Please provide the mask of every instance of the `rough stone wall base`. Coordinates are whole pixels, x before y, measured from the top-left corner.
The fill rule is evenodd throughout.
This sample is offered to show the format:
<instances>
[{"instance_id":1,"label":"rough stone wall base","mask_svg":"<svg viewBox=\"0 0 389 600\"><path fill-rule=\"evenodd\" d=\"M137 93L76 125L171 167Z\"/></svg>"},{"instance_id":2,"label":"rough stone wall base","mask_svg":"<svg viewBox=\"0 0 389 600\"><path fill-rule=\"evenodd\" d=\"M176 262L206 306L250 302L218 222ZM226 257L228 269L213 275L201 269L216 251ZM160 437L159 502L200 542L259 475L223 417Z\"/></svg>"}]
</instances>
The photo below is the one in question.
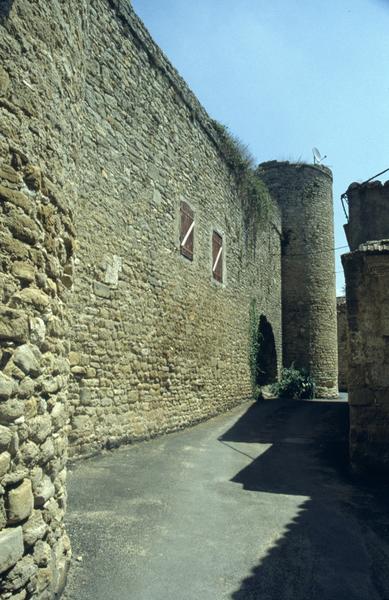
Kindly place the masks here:
<instances>
[{"instance_id":1,"label":"rough stone wall base","mask_svg":"<svg viewBox=\"0 0 389 600\"><path fill-rule=\"evenodd\" d=\"M14 152L6 163L0 164L0 205L2 228L0 235L0 449L0 600L51 599L63 589L70 557L70 544L63 525L63 518L66 506L67 412L66 386L70 370L67 358L69 344L66 340L67 321L66 306L68 291L72 284L73 229L70 211L63 206L54 187L37 166L30 164L25 156Z\"/></svg>"},{"instance_id":2,"label":"rough stone wall base","mask_svg":"<svg viewBox=\"0 0 389 600\"><path fill-rule=\"evenodd\" d=\"M360 246L358 250L342 257L346 280L347 314L349 333L349 392L350 414L350 456L352 465L355 471L370 475L376 472L389 472L389 240L369 242Z\"/></svg>"}]
</instances>

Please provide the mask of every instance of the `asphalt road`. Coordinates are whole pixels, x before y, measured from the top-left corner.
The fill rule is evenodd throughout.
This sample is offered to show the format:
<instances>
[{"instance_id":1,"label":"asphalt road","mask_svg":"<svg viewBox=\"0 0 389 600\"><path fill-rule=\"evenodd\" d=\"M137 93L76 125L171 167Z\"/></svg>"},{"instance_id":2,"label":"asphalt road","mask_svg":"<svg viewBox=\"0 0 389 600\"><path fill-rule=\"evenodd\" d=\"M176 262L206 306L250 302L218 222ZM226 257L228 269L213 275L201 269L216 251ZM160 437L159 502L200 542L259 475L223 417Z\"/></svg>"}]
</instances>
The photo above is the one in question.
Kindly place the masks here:
<instances>
[{"instance_id":1,"label":"asphalt road","mask_svg":"<svg viewBox=\"0 0 389 600\"><path fill-rule=\"evenodd\" d=\"M346 469L347 405L344 401L273 401L243 406L191 429L151 441L120 449L76 464L70 470L67 527L73 545L73 561L64 598L70 600L383 600L389 600L389 502L386 488L358 484L351 479Z\"/></svg>"}]
</instances>

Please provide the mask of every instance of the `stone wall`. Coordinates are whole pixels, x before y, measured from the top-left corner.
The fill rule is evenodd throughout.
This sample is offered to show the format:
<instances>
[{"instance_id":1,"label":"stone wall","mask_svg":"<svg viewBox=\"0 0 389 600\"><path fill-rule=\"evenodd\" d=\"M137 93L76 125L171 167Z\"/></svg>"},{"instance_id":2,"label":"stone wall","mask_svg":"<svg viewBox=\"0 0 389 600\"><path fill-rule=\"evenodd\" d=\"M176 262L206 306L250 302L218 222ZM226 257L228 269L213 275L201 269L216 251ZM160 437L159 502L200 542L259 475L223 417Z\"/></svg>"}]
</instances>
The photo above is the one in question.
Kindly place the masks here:
<instances>
[{"instance_id":1,"label":"stone wall","mask_svg":"<svg viewBox=\"0 0 389 600\"><path fill-rule=\"evenodd\" d=\"M267 215L242 202L236 177L227 163L220 140L207 114L153 41L127 2L33 3L17 0L1 16L2 85L0 155L6 157L12 148L17 148L49 174L66 206L74 207L78 242L75 289L72 304L72 348L69 356L72 374L70 406L72 452L92 452L101 448L175 429L215 414L251 395L249 359L252 334L262 313L274 329L279 364L281 356L280 257L280 215L273 202ZM192 263L179 254L179 207L184 199L195 212L195 251ZM213 229L224 235L224 281L221 286L212 278L211 243Z\"/></svg>"},{"instance_id":2,"label":"stone wall","mask_svg":"<svg viewBox=\"0 0 389 600\"><path fill-rule=\"evenodd\" d=\"M226 158L223 146L209 117L146 31L126 1L51 0L0 2L0 205L1 209L0 414L0 600L46 599L54 597L62 586L71 551L63 526L68 433L73 454L89 452L173 430L197 422L251 397L250 358L261 314L265 316L274 333L278 370L281 363L281 301L280 212L268 195L264 207L244 202L237 178ZM180 254L179 219L181 200L190 204L195 218L193 262ZM212 237L214 230L223 237L223 283L212 276ZM66 386L71 372L70 394Z\"/></svg>"},{"instance_id":3,"label":"stone wall","mask_svg":"<svg viewBox=\"0 0 389 600\"><path fill-rule=\"evenodd\" d=\"M379 181L373 181L364 184L352 183L346 192L349 211L349 222L344 226L349 246L352 251L357 249L359 245L371 240L379 240L389 238L389 180L384 184Z\"/></svg>"},{"instance_id":4,"label":"stone wall","mask_svg":"<svg viewBox=\"0 0 389 600\"><path fill-rule=\"evenodd\" d=\"M68 291L72 278L73 227L70 209L76 198L76 165L80 144L79 118L82 94L84 5L78 1L56 2L0 1L0 208L1 212L0 327L0 598L16 600L52 598L62 587L70 555L69 543L63 528L63 518L66 502L67 407L66 386L69 374L68 354L70 350L66 307Z\"/></svg>"},{"instance_id":5,"label":"stone wall","mask_svg":"<svg viewBox=\"0 0 389 600\"><path fill-rule=\"evenodd\" d=\"M42 174L39 167L29 164L25 156L13 151L8 162L0 163L1 259L0 285L1 295L0 320L0 599L49 598L63 586L71 549L62 522L66 504L65 488L67 445L66 427L67 419L66 386L70 369L67 357L70 346L66 338L67 326L66 303L68 291L72 284L73 226L68 208L62 204L51 181Z\"/></svg>"},{"instance_id":6,"label":"stone wall","mask_svg":"<svg viewBox=\"0 0 389 600\"><path fill-rule=\"evenodd\" d=\"M389 182L372 181L366 184L351 184L347 191L347 197L349 209L349 220L345 228L349 244L352 252L342 257L345 272L349 345L349 392L350 414L350 453L352 464L355 470L370 474L379 471L389 471L389 367L388 341L389 336L388 290L389 276Z\"/></svg>"},{"instance_id":7,"label":"stone wall","mask_svg":"<svg viewBox=\"0 0 389 600\"><path fill-rule=\"evenodd\" d=\"M333 206L332 199L332 172L323 166L271 161L260 165L257 172L264 180L281 207L283 240L282 267L283 356L284 364L287 368L293 363L298 367L306 368L316 381L318 396L333 397L338 396L337 371L337 337L334 250Z\"/></svg>"},{"instance_id":8,"label":"stone wall","mask_svg":"<svg viewBox=\"0 0 389 600\"><path fill-rule=\"evenodd\" d=\"M377 471L389 473L389 312L389 240L360 244L359 249L342 257L346 281L347 312L349 332L349 392L350 414L350 455L352 464L355 470L371 475Z\"/></svg>"},{"instance_id":9,"label":"stone wall","mask_svg":"<svg viewBox=\"0 0 389 600\"><path fill-rule=\"evenodd\" d=\"M236 179L223 157L223 149L208 116L157 47L131 9L118 2L111 8L102 0L89 5L89 52L87 61L79 201L75 213L78 242L75 288L72 304L73 324L71 361L73 378L70 397L72 454L85 453L181 428L224 410L252 396L249 363L251 336L261 314L265 314L274 329L279 365L281 358L280 256L280 215L271 199L267 216L242 202ZM181 200L189 204L195 215L193 262L180 255L179 220ZM222 233L224 241L224 281L222 286L212 278L212 230Z\"/></svg>"},{"instance_id":10,"label":"stone wall","mask_svg":"<svg viewBox=\"0 0 389 600\"><path fill-rule=\"evenodd\" d=\"M346 302L346 297L337 297L337 324L338 346L338 380L339 390L343 392L347 392L348 388L348 333Z\"/></svg>"}]
</instances>

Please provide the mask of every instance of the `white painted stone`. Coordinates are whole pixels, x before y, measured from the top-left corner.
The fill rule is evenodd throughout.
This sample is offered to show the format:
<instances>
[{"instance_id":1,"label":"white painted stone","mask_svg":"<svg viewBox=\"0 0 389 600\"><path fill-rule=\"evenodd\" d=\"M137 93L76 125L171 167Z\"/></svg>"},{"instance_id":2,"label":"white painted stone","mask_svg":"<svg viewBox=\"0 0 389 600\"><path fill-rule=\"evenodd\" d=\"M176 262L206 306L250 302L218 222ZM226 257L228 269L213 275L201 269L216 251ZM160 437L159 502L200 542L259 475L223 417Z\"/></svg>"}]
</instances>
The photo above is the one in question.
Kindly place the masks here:
<instances>
[{"instance_id":1,"label":"white painted stone","mask_svg":"<svg viewBox=\"0 0 389 600\"><path fill-rule=\"evenodd\" d=\"M122 270L122 257L115 255L106 258L106 269L104 279L104 283L115 286L118 284L119 274Z\"/></svg>"}]
</instances>

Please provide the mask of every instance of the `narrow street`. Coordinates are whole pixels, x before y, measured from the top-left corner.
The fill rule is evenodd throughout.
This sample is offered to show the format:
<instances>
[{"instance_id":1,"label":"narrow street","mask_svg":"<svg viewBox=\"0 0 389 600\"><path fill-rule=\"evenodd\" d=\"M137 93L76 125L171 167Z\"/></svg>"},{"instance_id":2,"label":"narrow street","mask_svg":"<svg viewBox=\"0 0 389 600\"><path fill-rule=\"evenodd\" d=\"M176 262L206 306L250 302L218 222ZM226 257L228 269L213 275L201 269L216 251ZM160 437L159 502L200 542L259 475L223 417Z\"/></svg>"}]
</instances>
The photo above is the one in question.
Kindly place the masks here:
<instances>
[{"instance_id":1,"label":"narrow street","mask_svg":"<svg viewBox=\"0 0 389 600\"><path fill-rule=\"evenodd\" d=\"M389 598L389 507L387 490L354 483L347 473L347 405L345 401L268 401L261 404L247 404L193 428L148 442L127 447L76 464L70 467L67 525L73 548L73 561L64 598L68 600L307 600L383 600Z\"/></svg>"}]
</instances>

